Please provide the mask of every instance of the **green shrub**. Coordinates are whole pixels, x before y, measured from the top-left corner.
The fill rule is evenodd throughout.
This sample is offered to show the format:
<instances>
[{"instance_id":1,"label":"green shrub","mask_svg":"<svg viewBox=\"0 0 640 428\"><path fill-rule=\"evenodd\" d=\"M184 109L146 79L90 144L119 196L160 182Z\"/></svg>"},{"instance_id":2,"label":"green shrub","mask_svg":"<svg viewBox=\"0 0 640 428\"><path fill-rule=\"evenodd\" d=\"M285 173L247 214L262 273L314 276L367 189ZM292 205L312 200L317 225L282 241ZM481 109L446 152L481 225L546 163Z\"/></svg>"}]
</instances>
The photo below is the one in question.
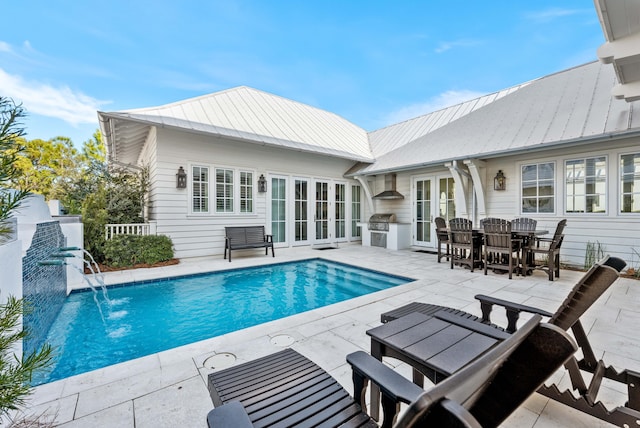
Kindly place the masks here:
<instances>
[{"instance_id":1,"label":"green shrub","mask_svg":"<svg viewBox=\"0 0 640 428\"><path fill-rule=\"evenodd\" d=\"M171 239L163 235L150 235L146 236L130 235L118 235L105 243L105 262L108 266L117 267L129 267L139 263L150 264L169 260L173 258L173 248Z\"/></svg>"}]
</instances>

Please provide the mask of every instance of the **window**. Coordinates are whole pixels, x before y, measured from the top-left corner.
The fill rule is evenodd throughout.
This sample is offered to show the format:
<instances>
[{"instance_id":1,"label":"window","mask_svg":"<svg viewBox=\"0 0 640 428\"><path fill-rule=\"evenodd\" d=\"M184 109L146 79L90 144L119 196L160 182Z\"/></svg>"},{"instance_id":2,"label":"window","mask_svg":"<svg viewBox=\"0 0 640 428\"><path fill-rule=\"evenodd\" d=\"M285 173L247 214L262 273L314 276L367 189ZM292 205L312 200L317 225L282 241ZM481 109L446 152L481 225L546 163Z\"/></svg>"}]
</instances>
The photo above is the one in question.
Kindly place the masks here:
<instances>
[{"instance_id":1,"label":"window","mask_svg":"<svg viewBox=\"0 0 640 428\"><path fill-rule=\"evenodd\" d=\"M621 194L620 209L621 213L640 213L640 153L632 154L622 155L620 159L620 184Z\"/></svg>"},{"instance_id":2,"label":"window","mask_svg":"<svg viewBox=\"0 0 640 428\"><path fill-rule=\"evenodd\" d=\"M192 211L195 213L207 213L209 210L209 196L208 192L209 184L209 168L198 166L192 166Z\"/></svg>"},{"instance_id":3,"label":"window","mask_svg":"<svg viewBox=\"0 0 640 428\"><path fill-rule=\"evenodd\" d=\"M522 200L522 213L554 213L555 185L555 165L552 161L548 163L544 163L528 165L523 165L521 170Z\"/></svg>"},{"instance_id":4,"label":"window","mask_svg":"<svg viewBox=\"0 0 640 428\"><path fill-rule=\"evenodd\" d=\"M253 213L253 174L250 172L240 171L240 213Z\"/></svg>"},{"instance_id":5,"label":"window","mask_svg":"<svg viewBox=\"0 0 640 428\"><path fill-rule=\"evenodd\" d=\"M234 204L233 197L233 170L229 169L216 168L215 182L216 194L216 213L232 213Z\"/></svg>"},{"instance_id":6,"label":"window","mask_svg":"<svg viewBox=\"0 0 640 428\"><path fill-rule=\"evenodd\" d=\"M346 184L335 184L335 230L336 238L346 238Z\"/></svg>"},{"instance_id":7,"label":"window","mask_svg":"<svg viewBox=\"0 0 640 428\"><path fill-rule=\"evenodd\" d=\"M361 187L358 185L352 185L351 190L351 202L352 220L352 224L351 229L352 237L361 237L361 228L356 224L361 221L361 208L362 210L361 201Z\"/></svg>"},{"instance_id":8,"label":"window","mask_svg":"<svg viewBox=\"0 0 640 428\"><path fill-rule=\"evenodd\" d=\"M604 213L606 209L606 157L601 157L571 160L567 161L565 165L566 173L566 213Z\"/></svg>"},{"instance_id":9,"label":"window","mask_svg":"<svg viewBox=\"0 0 640 428\"><path fill-rule=\"evenodd\" d=\"M455 186L453 178L441 178L439 181L439 190L440 194L439 203L439 216L444 218L447 222L452 219L456 217L455 206Z\"/></svg>"}]
</instances>

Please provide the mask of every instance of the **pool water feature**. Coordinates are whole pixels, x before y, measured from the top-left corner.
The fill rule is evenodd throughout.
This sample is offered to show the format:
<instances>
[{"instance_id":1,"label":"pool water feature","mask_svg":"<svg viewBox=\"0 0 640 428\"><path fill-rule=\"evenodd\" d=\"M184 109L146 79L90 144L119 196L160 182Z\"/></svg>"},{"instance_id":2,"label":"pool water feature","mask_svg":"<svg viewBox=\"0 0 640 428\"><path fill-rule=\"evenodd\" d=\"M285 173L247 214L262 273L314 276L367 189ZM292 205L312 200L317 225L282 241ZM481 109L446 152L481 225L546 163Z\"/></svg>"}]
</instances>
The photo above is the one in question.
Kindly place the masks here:
<instances>
[{"instance_id":1,"label":"pool water feature","mask_svg":"<svg viewBox=\"0 0 640 428\"><path fill-rule=\"evenodd\" d=\"M55 365L46 373L38 373L34 378L33 385L45 383L231 332L410 282L410 278L394 276L317 258L307 260L140 282L109 287L109 300L96 305L92 290L70 293L47 335L47 341L54 346L57 355Z\"/></svg>"}]
</instances>

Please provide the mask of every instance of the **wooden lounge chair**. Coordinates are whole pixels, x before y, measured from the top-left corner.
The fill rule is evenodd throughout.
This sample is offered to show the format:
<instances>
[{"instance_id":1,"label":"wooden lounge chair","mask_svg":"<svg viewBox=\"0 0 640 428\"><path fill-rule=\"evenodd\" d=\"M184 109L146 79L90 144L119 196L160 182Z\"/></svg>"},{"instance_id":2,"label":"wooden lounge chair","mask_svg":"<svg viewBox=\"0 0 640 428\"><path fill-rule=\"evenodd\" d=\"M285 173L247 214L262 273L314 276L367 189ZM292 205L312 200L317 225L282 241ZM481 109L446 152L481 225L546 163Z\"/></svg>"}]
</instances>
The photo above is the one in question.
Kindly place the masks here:
<instances>
[{"instance_id":1,"label":"wooden lounge chair","mask_svg":"<svg viewBox=\"0 0 640 428\"><path fill-rule=\"evenodd\" d=\"M617 371L613 366L608 366L601 360L597 360L580 321L582 315L609 287L618 278L618 274L625 266L625 262L619 258L605 257L591 268L574 287L555 313L551 313L534 307L510 302L482 295L475 296L481 303L482 318L459 310L421 303L413 303L381 315L381 321L387 322L403 316L410 312L417 312L429 315L439 311L445 311L469 321L496 326L491 321L490 315L494 306L505 307L508 324L504 330L511 332L517 331L519 315L523 312L537 314L549 318L549 323L555 325L564 330L571 329L583 356L579 360L573 357L565 364L573 388L579 395L575 396L569 391L560 391L557 385L543 386L537 391L548 397L608 422L620 426L640 426L640 391L637 387L640 383L640 373L630 370ZM611 409L596 398L603 379L608 379L625 386L628 392L628 400L624 405ZM443 373L424 373L436 382L443 377ZM586 371L591 378L587 385L581 373Z\"/></svg>"},{"instance_id":2,"label":"wooden lounge chair","mask_svg":"<svg viewBox=\"0 0 640 428\"><path fill-rule=\"evenodd\" d=\"M338 426L371 427L377 426L366 412L365 391L369 380L381 387L385 416L382 427L391 427L397 415L399 403L408 403L409 407L395 426L400 427L432 426L437 427L495 427L503 421L576 351L576 346L572 339L559 328L540 322L541 316L534 316L517 332L455 375L426 392L366 353L359 351L348 355L347 360L353 369L354 399L332 378L315 364L295 351L289 349L234 367L210 374L208 381L211 396L216 407L207 416L208 427L285 427Z\"/></svg>"}]
</instances>

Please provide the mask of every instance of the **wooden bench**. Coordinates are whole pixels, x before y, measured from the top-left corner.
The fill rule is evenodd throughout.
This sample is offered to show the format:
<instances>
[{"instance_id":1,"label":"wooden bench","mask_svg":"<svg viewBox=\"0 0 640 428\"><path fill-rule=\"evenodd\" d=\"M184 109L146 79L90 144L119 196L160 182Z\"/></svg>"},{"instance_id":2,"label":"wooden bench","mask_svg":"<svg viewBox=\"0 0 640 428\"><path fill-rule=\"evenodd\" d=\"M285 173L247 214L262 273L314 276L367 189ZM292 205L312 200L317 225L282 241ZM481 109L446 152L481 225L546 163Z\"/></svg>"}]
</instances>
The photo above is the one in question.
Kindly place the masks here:
<instances>
[{"instance_id":1,"label":"wooden bench","mask_svg":"<svg viewBox=\"0 0 640 428\"><path fill-rule=\"evenodd\" d=\"M242 227L225 227L225 248L224 257L226 260L227 254L227 248L229 251L229 262L231 262L231 250L258 248L265 248L265 255L268 255L268 249L271 248L273 257L275 258L273 240L272 235L265 234L264 226L244 226Z\"/></svg>"}]
</instances>

